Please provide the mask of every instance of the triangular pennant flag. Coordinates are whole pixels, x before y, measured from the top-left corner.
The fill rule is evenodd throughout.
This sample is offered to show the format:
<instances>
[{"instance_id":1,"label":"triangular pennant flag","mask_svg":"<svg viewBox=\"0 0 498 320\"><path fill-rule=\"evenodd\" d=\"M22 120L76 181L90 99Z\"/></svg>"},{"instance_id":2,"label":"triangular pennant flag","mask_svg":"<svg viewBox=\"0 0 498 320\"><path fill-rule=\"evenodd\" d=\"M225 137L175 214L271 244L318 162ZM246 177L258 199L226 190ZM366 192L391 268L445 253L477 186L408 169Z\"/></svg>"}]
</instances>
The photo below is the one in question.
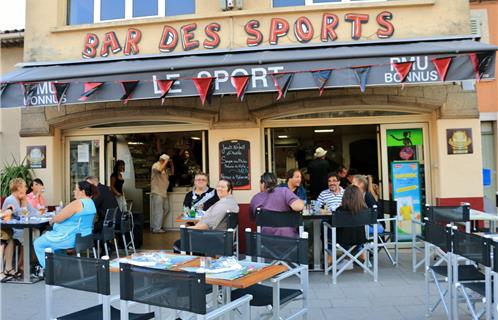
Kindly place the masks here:
<instances>
[{"instance_id":1,"label":"triangular pennant flag","mask_svg":"<svg viewBox=\"0 0 498 320\"><path fill-rule=\"evenodd\" d=\"M287 92L293 79L294 73L274 73L276 74L272 74L273 81L275 86L279 93L276 99L277 101L281 99L281 98L285 98Z\"/></svg>"},{"instance_id":2,"label":"triangular pennant flag","mask_svg":"<svg viewBox=\"0 0 498 320\"><path fill-rule=\"evenodd\" d=\"M87 101L90 96L100 88L103 84L103 82L85 82L84 85L84 91L81 96L78 100L83 102Z\"/></svg>"},{"instance_id":3,"label":"triangular pennant flag","mask_svg":"<svg viewBox=\"0 0 498 320\"><path fill-rule=\"evenodd\" d=\"M332 73L332 72L331 68L330 70L324 70L312 71L312 75L315 82L319 89L319 94L321 97L325 89L325 86Z\"/></svg>"},{"instance_id":4,"label":"triangular pennant flag","mask_svg":"<svg viewBox=\"0 0 498 320\"><path fill-rule=\"evenodd\" d=\"M21 83L23 87L23 91L25 103L26 106L32 106L31 99L35 94L37 87L38 84L36 83Z\"/></svg>"},{"instance_id":5,"label":"triangular pennant flag","mask_svg":"<svg viewBox=\"0 0 498 320\"><path fill-rule=\"evenodd\" d=\"M213 82L214 77L205 77L201 78L191 78L194 83L200 96L201 102L203 106L204 106L206 99L208 99L208 103L210 103L210 98L214 90L214 80Z\"/></svg>"},{"instance_id":6,"label":"triangular pennant flag","mask_svg":"<svg viewBox=\"0 0 498 320\"><path fill-rule=\"evenodd\" d=\"M447 57L445 58L433 58L431 59L439 75L441 81L445 81L446 76L449 69L449 67L452 61L452 57Z\"/></svg>"},{"instance_id":7,"label":"triangular pennant flag","mask_svg":"<svg viewBox=\"0 0 498 320\"><path fill-rule=\"evenodd\" d=\"M0 86L0 96L1 96L6 88L7 88L8 84L9 83L1 83Z\"/></svg>"},{"instance_id":8,"label":"triangular pennant flag","mask_svg":"<svg viewBox=\"0 0 498 320\"><path fill-rule=\"evenodd\" d=\"M55 96L57 101L58 111L60 111L60 107L63 100L66 95L68 89L70 85L70 83L60 82L52 82L52 86L55 93Z\"/></svg>"},{"instance_id":9,"label":"triangular pennant flag","mask_svg":"<svg viewBox=\"0 0 498 320\"><path fill-rule=\"evenodd\" d=\"M169 92L172 86L176 80L172 79L174 80L157 80L157 83L161 92L161 96L160 98L162 99L161 104L163 104L165 99L165 98Z\"/></svg>"},{"instance_id":10,"label":"triangular pennant flag","mask_svg":"<svg viewBox=\"0 0 498 320\"><path fill-rule=\"evenodd\" d=\"M244 98L245 92L247 88L248 82L248 81L250 77L249 75L241 75L237 76L232 76L231 79L231 83L232 85L235 89L237 94L237 98L239 98L241 102Z\"/></svg>"},{"instance_id":11,"label":"triangular pennant flag","mask_svg":"<svg viewBox=\"0 0 498 320\"><path fill-rule=\"evenodd\" d=\"M413 62L411 61L407 61L409 62L393 63L392 64L396 71L400 79L400 81L402 84L405 80L411 69L413 65Z\"/></svg>"},{"instance_id":12,"label":"triangular pennant flag","mask_svg":"<svg viewBox=\"0 0 498 320\"><path fill-rule=\"evenodd\" d=\"M123 102L125 105L131 97L133 92L136 88L139 82L138 80L123 80L125 81L120 81L120 83L124 92L123 96L119 99L124 101Z\"/></svg>"},{"instance_id":13,"label":"triangular pennant flag","mask_svg":"<svg viewBox=\"0 0 498 320\"><path fill-rule=\"evenodd\" d=\"M472 52L469 56L470 59L473 65L474 72L476 81L479 82L481 78L481 62L477 54L473 53Z\"/></svg>"},{"instance_id":14,"label":"triangular pennant flag","mask_svg":"<svg viewBox=\"0 0 498 320\"><path fill-rule=\"evenodd\" d=\"M366 86L368 82L368 77L370 69L370 66L366 66L364 67L358 67L354 68L355 74L356 77L360 85L361 92L364 93L365 93L366 89Z\"/></svg>"}]
</instances>

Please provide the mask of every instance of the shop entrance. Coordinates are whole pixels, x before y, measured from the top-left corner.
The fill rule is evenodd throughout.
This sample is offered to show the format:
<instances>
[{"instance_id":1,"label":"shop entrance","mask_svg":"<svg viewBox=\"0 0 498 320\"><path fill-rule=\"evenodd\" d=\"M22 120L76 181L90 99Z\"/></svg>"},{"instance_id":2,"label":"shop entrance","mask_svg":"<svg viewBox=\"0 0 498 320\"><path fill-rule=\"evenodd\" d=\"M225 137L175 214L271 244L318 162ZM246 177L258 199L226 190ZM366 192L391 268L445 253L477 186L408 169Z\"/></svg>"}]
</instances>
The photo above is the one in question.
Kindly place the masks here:
<instances>
[{"instance_id":1,"label":"shop entrance","mask_svg":"<svg viewBox=\"0 0 498 320\"><path fill-rule=\"evenodd\" d=\"M271 160L266 164L270 164L270 170L276 173L277 177L283 181L287 171L293 168L300 168L305 174L309 163L314 159L315 148L321 147L327 151L326 158L330 164L330 172L336 171L341 165L359 174L371 175L377 184L379 177L379 158L377 133L378 125L343 125L341 126L274 128L267 132L270 136L269 142L269 153ZM305 187L310 183L306 180Z\"/></svg>"}]
</instances>

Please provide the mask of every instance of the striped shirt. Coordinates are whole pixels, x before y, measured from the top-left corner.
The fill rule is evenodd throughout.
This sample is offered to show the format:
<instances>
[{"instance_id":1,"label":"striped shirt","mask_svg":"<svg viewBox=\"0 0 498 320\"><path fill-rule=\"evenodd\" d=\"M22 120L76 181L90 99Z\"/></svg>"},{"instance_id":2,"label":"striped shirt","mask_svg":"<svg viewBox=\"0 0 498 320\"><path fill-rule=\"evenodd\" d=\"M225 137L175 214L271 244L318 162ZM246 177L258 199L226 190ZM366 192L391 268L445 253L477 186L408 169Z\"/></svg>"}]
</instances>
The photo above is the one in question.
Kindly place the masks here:
<instances>
[{"instance_id":1,"label":"striped shirt","mask_svg":"<svg viewBox=\"0 0 498 320\"><path fill-rule=\"evenodd\" d=\"M330 189L327 189L321 192L318 197L316 201L315 208L315 212L318 212L323 205L327 205L329 210L332 212L336 210L341 204L342 202L342 198L344 193L344 189L341 187L339 187L339 191L337 193L333 193Z\"/></svg>"}]
</instances>

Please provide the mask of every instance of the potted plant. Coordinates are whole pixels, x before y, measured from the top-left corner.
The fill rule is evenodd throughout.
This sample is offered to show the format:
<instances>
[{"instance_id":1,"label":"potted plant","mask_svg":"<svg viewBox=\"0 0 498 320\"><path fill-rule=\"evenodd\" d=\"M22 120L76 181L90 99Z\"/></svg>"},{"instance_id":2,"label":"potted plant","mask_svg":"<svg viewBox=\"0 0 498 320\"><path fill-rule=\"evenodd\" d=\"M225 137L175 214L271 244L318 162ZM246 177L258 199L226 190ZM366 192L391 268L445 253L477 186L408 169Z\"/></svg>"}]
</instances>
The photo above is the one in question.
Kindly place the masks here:
<instances>
[{"instance_id":1,"label":"potted plant","mask_svg":"<svg viewBox=\"0 0 498 320\"><path fill-rule=\"evenodd\" d=\"M15 159L9 164L6 163L0 171L0 206L6 197L10 195L9 183L13 179L17 178L21 178L25 180L28 186L30 184L34 175L32 170L25 164L26 158L19 163Z\"/></svg>"}]
</instances>

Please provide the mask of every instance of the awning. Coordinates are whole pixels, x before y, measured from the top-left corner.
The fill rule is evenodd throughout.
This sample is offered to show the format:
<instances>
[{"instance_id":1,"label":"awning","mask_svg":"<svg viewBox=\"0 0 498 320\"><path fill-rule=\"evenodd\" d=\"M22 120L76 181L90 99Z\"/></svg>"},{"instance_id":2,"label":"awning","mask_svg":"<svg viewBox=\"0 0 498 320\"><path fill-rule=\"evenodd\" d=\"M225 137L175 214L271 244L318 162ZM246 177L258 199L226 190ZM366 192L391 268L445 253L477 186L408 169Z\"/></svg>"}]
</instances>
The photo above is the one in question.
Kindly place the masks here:
<instances>
[{"instance_id":1,"label":"awning","mask_svg":"<svg viewBox=\"0 0 498 320\"><path fill-rule=\"evenodd\" d=\"M433 58L452 57L445 81L449 82L476 79L476 71L481 80L490 80L495 78L495 55L498 47L481 43L469 38L457 38L455 39L427 39L305 46L270 49L234 50L211 53L202 52L190 55L148 56L110 60L106 59L26 64L20 68L1 77L2 85L7 84L0 98L1 107L25 106L25 102L22 83L37 82L38 86L35 93L30 98L30 104L40 106L57 104L50 82L55 81L70 83L64 104L80 103L79 99L85 82L104 82L103 86L89 98L88 102L118 101L123 94L123 90L119 82L125 80L138 80L139 84L133 93L133 100L158 98L162 95L154 80L163 79L178 79L167 97L197 96L198 94L191 78L212 76L216 78L214 95L235 94L235 90L230 81L230 76L247 74L251 76L246 93L266 92L277 91L270 76L274 73L289 72L294 74L289 91L318 88L310 71L332 69L332 74L324 88L359 86L359 82L354 70L358 67L369 66L367 86L380 86L399 85L400 80L392 63L406 61L414 61L413 66L405 81L409 84L441 83L436 67L432 62ZM477 65L472 62L471 54L477 59Z\"/></svg>"}]
</instances>

